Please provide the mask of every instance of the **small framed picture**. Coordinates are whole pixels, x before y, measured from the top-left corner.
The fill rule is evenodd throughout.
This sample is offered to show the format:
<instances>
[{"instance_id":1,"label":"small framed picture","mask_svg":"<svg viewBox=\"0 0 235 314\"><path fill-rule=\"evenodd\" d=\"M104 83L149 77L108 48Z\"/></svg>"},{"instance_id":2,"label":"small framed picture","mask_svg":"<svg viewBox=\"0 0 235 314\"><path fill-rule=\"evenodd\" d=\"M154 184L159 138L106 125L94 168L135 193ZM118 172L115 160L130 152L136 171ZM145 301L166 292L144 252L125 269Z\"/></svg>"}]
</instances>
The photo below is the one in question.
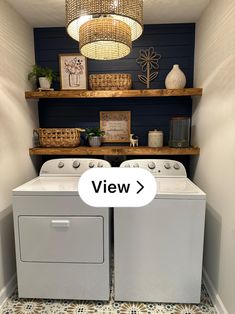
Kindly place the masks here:
<instances>
[{"instance_id":1,"label":"small framed picture","mask_svg":"<svg viewBox=\"0 0 235 314\"><path fill-rule=\"evenodd\" d=\"M60 54L59 56L60 70L60 74L61 90L86 90L87 88L87 58L80 54Z\"/></svg>"},{"instance_id":2,"label":"small framed picture","mask_svg":"<svg viewBox=\"0 0 235 314\"><path fill-rule=\"evenodd\" d=\"M106 143L126 143L130 142L131 120L131 112L129 111L101 111L100 114L100 129L105 132L105 134L103 138L103 142Z\"/></svg>"}]
</instances>

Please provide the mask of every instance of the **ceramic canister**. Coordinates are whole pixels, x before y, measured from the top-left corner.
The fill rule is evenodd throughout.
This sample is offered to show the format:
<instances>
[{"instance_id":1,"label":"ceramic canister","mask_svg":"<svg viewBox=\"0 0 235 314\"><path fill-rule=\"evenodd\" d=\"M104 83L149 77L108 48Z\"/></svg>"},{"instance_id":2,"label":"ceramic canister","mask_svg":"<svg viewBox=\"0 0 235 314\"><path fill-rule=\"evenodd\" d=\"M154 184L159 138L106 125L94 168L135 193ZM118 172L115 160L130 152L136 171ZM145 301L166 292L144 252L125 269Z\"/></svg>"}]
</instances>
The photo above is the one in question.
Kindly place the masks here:
<instances>
[{"instance_id":1,"label":"ceramic canister","mask_svg":"<svg viewBox=\"0 0 235 314\"><path fill-rule=\"evenodd\" d=\"M163 145L163 132L161 131L159 131L155 129L156 130L150 131L149 130L148 137L148 146L151 147L162 147Z\"/></svg>"}]
</instances>

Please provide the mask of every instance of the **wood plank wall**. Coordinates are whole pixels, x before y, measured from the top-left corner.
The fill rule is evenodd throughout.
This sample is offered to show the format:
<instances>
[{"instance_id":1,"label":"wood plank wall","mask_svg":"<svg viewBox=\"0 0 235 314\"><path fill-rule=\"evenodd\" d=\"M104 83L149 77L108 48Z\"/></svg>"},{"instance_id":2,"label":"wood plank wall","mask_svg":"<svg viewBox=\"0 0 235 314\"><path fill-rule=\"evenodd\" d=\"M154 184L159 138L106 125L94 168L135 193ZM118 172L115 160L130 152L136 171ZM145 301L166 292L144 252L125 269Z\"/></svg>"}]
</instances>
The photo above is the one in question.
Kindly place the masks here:
<instances>
[{"instance_id":1,"label":"wood plank wall","mask_svg":"<svg viewBox=\"0 0 235 314\"><path fill-rule=\"evenodd\" d=\"M91 127L99 125L99 111L104 110L130 110L132 115L132 132L138 135L140 140L140 145L147 145L147 141L148 131L155 128L163 130L164 134L164 144L167 145L169 136L169 122L171 117L177 115L182 115L191 116L192 112L192 102L190 97L175 98L151 98L129 99L88 99L74 100L68 99L58 100L40 100L39 105L39 114L41 127ZM195 24L168 24L166 25L146 25L143 36L134 43L132 53L127 57L123 59L114 61L88 61L88 69L89 73L113 73L118 72L131 73L133 78L133 89L143 89L144 85L139 82L137 75L140 74L140 67L136 62L140 49L146 49L153 46L162 57L159 63L159 75L156 81L151 84L151 88L164 88L164 81L167 74L171 69L174 64L179 64L186 75L187 79L187 87L193 87L194 54L195 32ZM47 66L53 68L57 73L59 70L58 54L62 53L74 53L79 52L77 43L68 36L64 28L34 28L36 63L42 66ZM54 87L59 90L58 82Z\"/></svg>"}]
</instances>

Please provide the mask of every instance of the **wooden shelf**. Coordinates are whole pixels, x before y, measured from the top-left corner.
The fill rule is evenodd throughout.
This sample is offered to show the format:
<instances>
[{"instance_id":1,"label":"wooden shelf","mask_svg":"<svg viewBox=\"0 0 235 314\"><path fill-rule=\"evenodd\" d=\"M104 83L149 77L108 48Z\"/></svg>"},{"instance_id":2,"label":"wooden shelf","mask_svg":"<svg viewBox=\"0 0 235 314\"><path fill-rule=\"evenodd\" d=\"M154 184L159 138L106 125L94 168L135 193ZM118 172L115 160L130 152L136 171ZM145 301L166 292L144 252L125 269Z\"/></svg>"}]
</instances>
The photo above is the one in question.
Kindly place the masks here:
<instances>
[{"instance_id":1,"label":"wooden shelf","mask_svg":"<svg viewBox=\"0 0 235 314\"><path fill-rule=\"evenodd\" d=\"M141 97L168 97L179 96L177 97L184 96L202 96L202 88L187 88L185 89L159 89L139 90L135 90L101 91L73 90L69 91L25 91L25 98L28 99L53 98L118 98Z\"/></svg>"},{"instance_id":2,"label":"wooden shelf","mask_svg":"<svg viewBox=\"0 0 235 314\"><path fill-rule=\"evenodd\" d=\"M82 147L70 148L31 148L29 151L30 155L62 155L66 156L77 155L85 155L89 156L100 155L149 155L155 156L160 155L200 155L200 149L196 147L182 148L173 148L167 147L157 148L143 147L115 146L90 147L81 146Z\"/></svg>"}]
</instances>

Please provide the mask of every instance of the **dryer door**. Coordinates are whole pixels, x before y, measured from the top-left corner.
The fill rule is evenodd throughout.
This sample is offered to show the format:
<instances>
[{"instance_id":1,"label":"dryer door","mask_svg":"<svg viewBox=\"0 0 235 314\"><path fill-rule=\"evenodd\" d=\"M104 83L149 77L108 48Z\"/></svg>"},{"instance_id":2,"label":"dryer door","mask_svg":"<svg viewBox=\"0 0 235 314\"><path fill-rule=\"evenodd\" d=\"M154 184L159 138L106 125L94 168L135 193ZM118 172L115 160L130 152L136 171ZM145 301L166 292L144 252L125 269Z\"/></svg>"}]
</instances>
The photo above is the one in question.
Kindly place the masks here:
<instances>
[{"instance_id":1,"label":"dryer door","mask_svg":"<svg viewBox=\"0 0 235 314\"><path fill-rule=\"evenodd\" d=\"M18 216L19 229L20 251L21 260L25 262L37 262L82 263L103 263L104 259L103 244L103 217L99 216L76 216L72 217L64 216Z\"/></svg>"}]
</instances>

